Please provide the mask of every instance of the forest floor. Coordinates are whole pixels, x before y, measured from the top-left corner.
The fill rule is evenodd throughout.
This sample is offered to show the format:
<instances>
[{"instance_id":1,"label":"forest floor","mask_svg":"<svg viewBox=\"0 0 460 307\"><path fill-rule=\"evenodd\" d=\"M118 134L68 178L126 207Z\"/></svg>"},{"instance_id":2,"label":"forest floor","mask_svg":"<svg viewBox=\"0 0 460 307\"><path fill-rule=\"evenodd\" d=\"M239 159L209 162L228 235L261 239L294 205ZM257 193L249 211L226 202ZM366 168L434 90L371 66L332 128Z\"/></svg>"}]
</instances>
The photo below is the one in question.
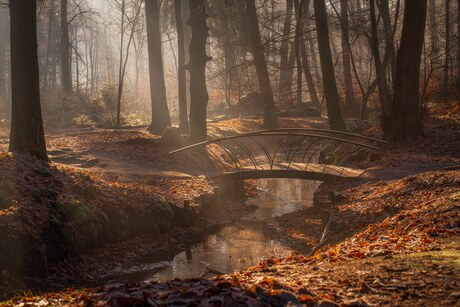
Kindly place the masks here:
<instances>
[{"instance_id":1,"label":"forest floor","mask_svg":"<svg viewBox=\"0 0 460 307\"><path fill-rule=\"evenodd\" d=\"M154 306L177 305L199 305L266 306L279 305L362 306L399 305L460 306L460 119L459 105L448 106L433 108L430 117L424 123L426 137L413 142L387 145L377 159L364 165L374 180L350 180L323 184L317 194L321 198L331 191L339 192L340 200L331 209L330 227L325 240L313 255L299 255L281 259L271 259L243 271L209 279L174 280L169 282L136 284L114 284L97 287L68 289L61 292L22 296L3 303L3 305L41 306L54 305L122 306L139 305ZM212 188L204 177L197 177L190 157L180 156L172 157L167 154L171 149L154 137L140 130L77 130L47 132L51 159L59 170L70 168L79 174L83 173L106 184L128 189L142 189L146 194L154 193L179 204L186 198L192 199ZM309 235L311 219L306 211L277 218L277 228L302 244ZM260 121L250 119L240 119L211 124L210 132L216 136L258 129ZM282 126L289 127L303 126L324 127L323 120L282 119ZM205 168L213 166L197 157L192 157ZM3 162L12 157L5 155L0 158L0 170ZM318 245L320 237L316 233L312 245ZM0 142L0 150L7 147ZM371 130L367 132L373 135L378 132Z\"/></svg>"}]
</instances>

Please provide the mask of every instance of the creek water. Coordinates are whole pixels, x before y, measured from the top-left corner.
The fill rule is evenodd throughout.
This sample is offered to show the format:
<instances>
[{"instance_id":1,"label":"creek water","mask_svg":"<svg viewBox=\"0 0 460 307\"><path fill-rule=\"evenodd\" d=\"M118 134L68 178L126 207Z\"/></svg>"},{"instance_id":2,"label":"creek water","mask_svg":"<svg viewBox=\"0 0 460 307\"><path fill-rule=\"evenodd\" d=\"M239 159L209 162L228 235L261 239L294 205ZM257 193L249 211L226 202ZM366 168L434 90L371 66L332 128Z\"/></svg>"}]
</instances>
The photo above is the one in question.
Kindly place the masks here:
<instances>
[{"instance_id":1,"label":"creek water","mask_svg":"<svg viewBox=\"0 0 460 307\"><path fill-rule=\"evenodd\" d=\"M290 255L292 251L276 237L276 233L266 225L275 217L304 209L312 205L313 195L319 184L318 182L305 180L291 179L264 179L257 182L257 196L246 201L246 209L248 213L241 219L231 225L223 227L217 232L209 235L200 242L191 246L168 260L143 263L126 269L116 269L108 274L107 279L111 281L137 282L170 280L176 278L190 278L200 276L208 267L219 272L228 273L237 270L243 270L250 266L255 265L265 258L276 257L285 257Z\"/></svg>"}]
</instances>

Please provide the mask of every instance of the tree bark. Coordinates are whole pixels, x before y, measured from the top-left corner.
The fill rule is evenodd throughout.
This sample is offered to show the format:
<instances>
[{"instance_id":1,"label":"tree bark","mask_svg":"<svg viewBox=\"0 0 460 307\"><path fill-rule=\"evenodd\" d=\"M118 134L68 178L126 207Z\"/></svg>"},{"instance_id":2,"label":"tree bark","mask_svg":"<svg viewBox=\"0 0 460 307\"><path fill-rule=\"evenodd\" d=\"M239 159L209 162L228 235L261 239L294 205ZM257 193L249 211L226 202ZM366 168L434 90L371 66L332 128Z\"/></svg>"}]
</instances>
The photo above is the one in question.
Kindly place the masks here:
<instances>
[{"instance_id":1,"label":"tree bark","mask_svg":"<svg viewBox=\"0 0 460 307\"><path fill-rule=\"evenodd\" d=\"M48 160L45 141L40 104L39 73L37 49L36 1L24 0L15 0L10 2L10 18L11 26L10 30L11 50L12 97L12 110L10 144L9 150L14 153L27 154L46 161Z\"/></svg>"},{"instance_id":2,"label":"tree bark","mask_svg":"<svg viewBox=\"0 0 460 307\"><path fill-rule=\"evenodd\" d=\"M175 16L177 33L178 53L178 91L179 113L179 128L181 133L185 134L189 134L189 129L186 87L185 55L184 36L183 22L182 15L182 0L175 0Z\"/></svg>"},{"instance_id":3,"label":"tree bark","mask_svg":"<svg viewBox=\"0 0 460 307\"><path fill-rule=\"evenodd\" d=\"M445 0L445 48L444 69L444 76L443 80L444 94L447 95L449 88L449 73L450 51L450 0Z\"/></svg>"},{"instance_id":4,"label":"tree bark","mask_svg":"<svg viewBox=\"0 0 460 307\"><path fill-rule=\"evenodd\" d=\"M283 35L281 44L279 52L280 52L280 63L279 88L279 95L282 100L286 100L289 96L291 94L292 88L288 87L289 81L290 68L288 64L289 58L289 47L291 24L293 9L293 0L286 0L286 11L283 26Z\"/></svg>"},{"instance_id":5,"label":"tree bark","mask_svg":"<svg viewBox=\"0 0 460 307\"><path fill-rule=\"evenodd\" d=\"M43 70L42 87L42 92L45 93L48 91L48 79L49 69L50 57L52 45L52 37L53 25L55 9L55 1L51 0L51 9L49 18L48 23L47 39L47 43L45 61L45 65Z\"/></svg>"},{"instance_id":6,"label":"tree bark","mask_svg":"<svg viewBox=\"0 0 460 307\"><path fill-rule=\"evenodd\" d=\"M296 25L295 32L295 38L294 42L295 50L296 65L297 71L296 105L300 105L302 102L303 90L302 67L302 61L300 51L300 36L302 35L301 20L302 10L299 3L299 0L295 0Z\"/></svg>"},{"instance_id":7,"label":"tree bark","mask_svg":"<svg viewBox=\"0 0 460 307\"><path fill-rule=\"evenodd\" d=\"M381 112L380 118L381 126L383 131L388 131L388 126L390 121L391 107L391 97L386 79L385 72L382 66L381 60L380 58L379 43L377 31L377 23L375 7L375 0L370 0L370 8L371 30L371 38L370 42L375 64L377 81L379 92L379 96Z\"/></svg>"},{"instance_id":8,"label":"tree bark","mask_svg":"<svg viewBox=\"0 0 460 307\"><path fill-rule=\"evenodd\" d=\"M310 64L307 53L305 44L303 27L301 26L305 20L304 16L308 16L309 9L310 5L310 0L301 0L299 6L299 18L298 23L299 31L298 35L299 41L300 54L302 61L302 65L303 71L305 76L310 98L313 106L320 110L321 104L318 97L313 78L311 71Z\"/></svg>"},{"instance_id":9,"label":"tree bark","mask_svg":"<svg viewBox=\"0 0 460 307\"><path fill-rule=\"evenodd\" d=\"M437 59L439 58L438 31L438 27L436 15L436 1L434 0L429 0L429 22L431 42L431 49L433 54L433 58Z\"/></svg>"},{"instance_id":10,"label":"tree bark","mask_svg":"<svg viewBox=\"0 0 460 307\"><path fill-rule=\"evenodd\" d=\"M460 0L458 0L458 4L457 8L458 12L457 21L457 40L456 59L457 64L456 79L456 86L457 92L459 92L460 94Z\"/></svg>"},{"instance_id":11,"label":"tree bark","mask_svg":"<svg viewBox=\"0 0 460 307\"><path fill-rule=\"evenodd\" d=\"M264 120L263 127L269 129L273 129L278 127L275 103L274 100L273 92L270 81L263 47L261 41L260 31L259 29L257 13L255 5L255 0L246 0L246 5L248 17L248 29L252 44L253 57L258 79L260 92L265 101L264 112Z\"/></svg>"},{"instance_id":12,"label":"tree bark","mask_svg":"<svg viewBox=\"0 0 460 307\"><path fill-rule=\"evenodd\" d=\"M342 54L343 68L343 73L345 94L346 104L349 114L352 114L355 107L355 99L353 89L352 76L350 58L350 49L349 32L348 9L348 0L340 0L341 33Z\"/></svg>"},{"instance_id":13,"label":"tree bark","mask_svg":"<svg viewBox=\"0 0 460 307\"><path fill-rule=\"evenodd\" d=\"M397 56L397 62L393 101L392 103L389 130L385 131L385 137L391 140L409 140L418 138L422 135L419 89L421 56L423 47L426 15L427 0L406 0L405 3L404 17L400 45Z\"/></svg>"},{"instance_id":14,"label":"tree bark","mask_svg":"<svg viewBox=\"0 0 460 307\"><path fill-rule=\"evenodd\" d=\"M3 103L7 104L8 99L7 98L7 85L6 74L7 76L6 67L6 63L7 37L7 18L6 13L0 12L0 105Z\"/></svg>"},{"instance_id":15,"label":"tree bark","mask_svg":"<svg viewBox=\"0 0 460 307\"><path fill-rule=\"evenodd\" d=\"M158 3L157 0L146 0L145 3L147 30L147 39L149 59L150 91L151 91L152 121L147 130L152 133L157 134L162 134L167 127L171 126L171 122L167 103L165 82L164 77L163 65L161 45L161 39L159 13Z\"/></svg>"},{"instance_id":16,"label":"tree bark","mask_svg":"<svg viewBox=\"0 0 460 307\"><path fill-rule=\"evenodd\" d=\"M208 17L203 0L189 0L190 16L187 22L191 28L191 40L189 48L190 61L187 66L190 73L190 113L189 117L190 127L190 141L194 143L198 142L205 141L207 136L207 126L206 122L207 114L207 106L209 97L207 92L205 70L206 72L206 62L212 59L206 53L206 43L209 30L206 23Z\"/></svg>"},{"instance_id":17,"label":"tree bark","mask_svg":"<svg viewBox=\"0 0 460 307\"><path fill-rule=\"evenodd\" d=\"M60 54L61 62L61 80L63 91L64 96L68 96L71 95L72 91L71 66L70 53L69 24L68 21L68 0L61 0L61 10L60 14L61 18L60 20L61 24Z\"/></svg>"},{"instance_id":18,"label":"tree bark","mask_svg":"<svg viewBox=\"0 0 460 307\"><path fill-rule=\"evenodd\" d=\"M325 2L324 0L313 0L314 8L318 43L322 72L323 84L329 123L330 128L334 130L346 131L347 129L345 122L343 118L340 103L335 76L330 44L329 37L329 33L327 21L327 14Z\"/></svg>"},{"instance_id":19,"label":"tree bark","mask_svg":"<svg viewBox=\"0 0 460 307\"><path fill-rule=\"evenodd\" d=\"M391 81L394 81L395 76L396 64L396 52L394 42L394 34L392 28L390 13L389 4L389 0L381 0L379 6L378 6L381 14L385 33L385 53L384 57L382 61L382 73L385 78L387 78L388 71L388 67L390 67L390 71Z\"/></svg>"}]
</instances>

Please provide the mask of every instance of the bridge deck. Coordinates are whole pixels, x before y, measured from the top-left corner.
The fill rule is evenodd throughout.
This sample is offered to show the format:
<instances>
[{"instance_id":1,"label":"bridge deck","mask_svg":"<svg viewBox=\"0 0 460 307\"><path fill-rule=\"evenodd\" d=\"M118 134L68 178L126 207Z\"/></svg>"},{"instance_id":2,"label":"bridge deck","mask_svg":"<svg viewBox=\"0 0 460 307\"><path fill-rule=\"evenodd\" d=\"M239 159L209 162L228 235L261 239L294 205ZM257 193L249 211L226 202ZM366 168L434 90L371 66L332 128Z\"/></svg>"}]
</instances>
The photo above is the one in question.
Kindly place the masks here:
<instances>
[{"instance_id":1,"label":"bridge deck","mask_svg":"<svg viewBox=\"0 0 460 307\"><path fill-rule=\"evenodd\" d=\"M309 163L310 164L300 163L291 163L290 165L287 163L276 163L271 170L269 165L260 165L257 169L251 168L245 168L238 170L225 172L220 175L229 176L236 176L243 179L281 178L289 178L306 179L322 181L330 180L340 178L355 178L366 177L365 170L348 168L337 166L317 164Z\"/></svg>"}]
</instances>

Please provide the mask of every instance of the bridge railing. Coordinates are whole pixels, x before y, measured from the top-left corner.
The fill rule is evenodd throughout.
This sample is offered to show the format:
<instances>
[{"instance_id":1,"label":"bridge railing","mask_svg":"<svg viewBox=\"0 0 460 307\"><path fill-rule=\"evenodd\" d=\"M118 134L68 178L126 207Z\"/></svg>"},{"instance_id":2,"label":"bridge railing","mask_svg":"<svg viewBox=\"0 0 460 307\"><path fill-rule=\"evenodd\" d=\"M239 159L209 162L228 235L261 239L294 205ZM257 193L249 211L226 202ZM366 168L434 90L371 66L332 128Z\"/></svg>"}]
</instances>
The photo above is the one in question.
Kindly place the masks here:
<instances>
[{"instance_id":1,"label":"bridge railing","mask_svg":"<svg viewBox=\"0 0 460 307\"><path fill-rule=\"evenodd\" d=\"M182 148L172 152L172 154L184 151L198 149L205 149L208 155L215 160L223 172L232 172L276 170L297 170L334 173L339 177L348 171L344 161L343 157L355 157L379 150L378 145L385 143L380 140L357 134L321 129L287 128L289 129L265 130L250 132L207 141Z\"/></svg>"}]
</instances>

